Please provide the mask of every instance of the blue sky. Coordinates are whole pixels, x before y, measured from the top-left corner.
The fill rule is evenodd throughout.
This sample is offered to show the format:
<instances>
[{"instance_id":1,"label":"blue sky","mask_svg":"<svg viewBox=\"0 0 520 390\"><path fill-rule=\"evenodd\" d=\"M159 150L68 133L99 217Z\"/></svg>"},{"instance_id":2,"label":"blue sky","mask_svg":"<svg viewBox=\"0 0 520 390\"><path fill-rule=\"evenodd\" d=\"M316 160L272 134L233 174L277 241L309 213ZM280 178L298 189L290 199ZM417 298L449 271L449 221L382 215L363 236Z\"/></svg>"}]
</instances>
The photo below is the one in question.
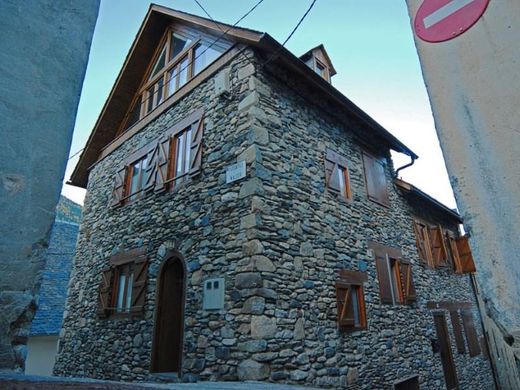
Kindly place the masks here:
<instances>
[{"instance_id":1,"label":"blue sky","mask_svg":"<svg viewBox=\"0 0 520 390\"><path fill-rule=\"evenodd\" d=\"M414 166L402 171L402 178L416 185L450 207L456 207L439 145L414 43L410 20L404 0L317 0L315 6L286 46L293 53L300 55L320 43L324 44L338 73L332 80L332 84L420 156ZM119 72L150 3L144 0L102 0L76 120L71 156L83 147ZM268 33L282 43L310 5L311 0L265 0L260 6L238 25ZM259 0L199 0L215 20L233 24ZM203 16L203 12L193 0L158 1L154 3ZM62 193L76 201L82 202L84 190L65 185ZM397 167L410 161L407 157L396 155L393 161ZM69 161L65 178L68 179L77 161L78 156Z\"/></svg>"}]
</instances>

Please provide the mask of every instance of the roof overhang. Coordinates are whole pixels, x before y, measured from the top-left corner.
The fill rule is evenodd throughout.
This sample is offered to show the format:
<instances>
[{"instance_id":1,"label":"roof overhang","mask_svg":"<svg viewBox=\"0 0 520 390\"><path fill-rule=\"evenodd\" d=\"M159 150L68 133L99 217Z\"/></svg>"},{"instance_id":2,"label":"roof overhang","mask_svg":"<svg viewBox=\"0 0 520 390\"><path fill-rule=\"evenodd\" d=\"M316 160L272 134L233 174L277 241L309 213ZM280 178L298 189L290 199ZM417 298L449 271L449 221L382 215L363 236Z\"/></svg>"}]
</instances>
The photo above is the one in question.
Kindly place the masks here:
<instances>
[{"instance_id":1,"label":"roof overhang","mask_svg":"<svg viewBox=\"0 0 520 390\"><path fill-rule=\"evenodd\" d=\"M454 220L460 224L464 223L459 213L445 205L421 190L409 183L400 179L395 178L394 181L395 185L400 189L404 196L408 197L415 198L425 203L443 213Z\"/></svg>"}]
</instances>

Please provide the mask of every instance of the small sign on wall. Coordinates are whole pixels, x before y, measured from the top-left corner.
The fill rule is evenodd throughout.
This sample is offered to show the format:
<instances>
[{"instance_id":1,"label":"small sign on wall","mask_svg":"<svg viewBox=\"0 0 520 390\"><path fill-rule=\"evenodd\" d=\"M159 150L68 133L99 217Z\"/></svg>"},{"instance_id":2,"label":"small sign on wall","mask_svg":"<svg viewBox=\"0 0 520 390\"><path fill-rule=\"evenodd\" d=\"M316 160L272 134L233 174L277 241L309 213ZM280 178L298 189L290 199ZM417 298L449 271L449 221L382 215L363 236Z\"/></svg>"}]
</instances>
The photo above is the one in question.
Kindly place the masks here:
<instances>
[{"instance_id":1,"label":"small sign on wall","mask_svg":"<svg viewBox=\"0 0 520 390\"><path fill-rule=\"evenodd\" d=\"M228 184L239 180L245 177L246 175L246 164L245 160L242 160L235 164L227 166L226 169L226 183Z\"/></svg>"}]
</instances>

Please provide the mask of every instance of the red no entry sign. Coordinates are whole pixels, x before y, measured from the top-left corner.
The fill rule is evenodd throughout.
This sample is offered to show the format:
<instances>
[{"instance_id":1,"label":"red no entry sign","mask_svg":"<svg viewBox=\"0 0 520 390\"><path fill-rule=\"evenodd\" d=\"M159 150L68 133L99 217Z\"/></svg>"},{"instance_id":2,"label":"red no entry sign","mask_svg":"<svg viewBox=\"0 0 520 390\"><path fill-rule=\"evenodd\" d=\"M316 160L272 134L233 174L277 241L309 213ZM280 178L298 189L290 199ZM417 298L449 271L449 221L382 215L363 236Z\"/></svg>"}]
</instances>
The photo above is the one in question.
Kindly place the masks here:
<instances>
[{"instance_id":1,"label":"red no entry sign","mask_svg":"<svg viewBox=\"0 0 520 390\"><path fill-rule=\"evenodd\" d=\"M414 26L416 33L422 40L429 42L442 42L457 37L469 29L483 14L490 0L424 0L415 17Z\"/></svg>"}]
</instances>

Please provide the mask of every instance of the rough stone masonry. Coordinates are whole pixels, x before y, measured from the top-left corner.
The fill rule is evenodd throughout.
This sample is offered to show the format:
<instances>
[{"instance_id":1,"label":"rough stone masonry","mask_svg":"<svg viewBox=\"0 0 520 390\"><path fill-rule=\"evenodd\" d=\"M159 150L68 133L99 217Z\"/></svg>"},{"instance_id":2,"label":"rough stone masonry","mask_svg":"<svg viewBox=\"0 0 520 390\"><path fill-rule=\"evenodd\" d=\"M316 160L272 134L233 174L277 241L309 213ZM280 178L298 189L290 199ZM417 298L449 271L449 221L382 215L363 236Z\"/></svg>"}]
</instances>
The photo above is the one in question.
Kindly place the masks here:
<instances>
[{"instance_id":1,"label":"rough stone masonry","mask_svg":"<svg viewBox=\"0 0 520 390\"><path fill-rule=\"evenodd\" d=\"M228 95L216 95L212 76L91 169L87 193L55 373L59 375L138 381L162 380L150 371L158 274L167 251L174 248L184 255L187 270L182 373L183 380L257 380L338 388L384 389L400 379L417 373L422 388L439 389L444 382L440 356L432 351L434 328L431 311L426 308L426 301L475 301L468 275L457 275L448 269L428 269L419 263L412 222L414 211L392 184L393 168L389 153L367 129L365 139L354 135L354 127L362 124L349 119L349 114L336 112L302 81L277 65L261 68L254 52L249 50L250 63L236 57L225 67L230 71L231 90ZM201 175L164 194L151 194L114 210L109 207L114 176L122 161L136 149L158 138L162 132L198 108L204 108L204 144ZM100 319L96 313L101 275L112 255L144 246L150 262L143 318ZM403 256L411 261L418 300L412 305L381 305L373 254L368 247L369 240L402 249ZM339 268L368 272L368 281L364 287L368 330L346 333L338 332L335 282ZM382 206L367 199L361 151L368 147L383 158L391 207ZM324 154L327 147L341 152L348 159L353 201L342 201L325 186ZM454 354L461 389L494 388L490 365L483 355ZM225 278L224 310L203 311L203 281L215 277ZM226 184L225 167L245 159L248 172L243 180ZM478 312L474 311L477 333L481 334Z\"/></svg>"}]
</instances>

